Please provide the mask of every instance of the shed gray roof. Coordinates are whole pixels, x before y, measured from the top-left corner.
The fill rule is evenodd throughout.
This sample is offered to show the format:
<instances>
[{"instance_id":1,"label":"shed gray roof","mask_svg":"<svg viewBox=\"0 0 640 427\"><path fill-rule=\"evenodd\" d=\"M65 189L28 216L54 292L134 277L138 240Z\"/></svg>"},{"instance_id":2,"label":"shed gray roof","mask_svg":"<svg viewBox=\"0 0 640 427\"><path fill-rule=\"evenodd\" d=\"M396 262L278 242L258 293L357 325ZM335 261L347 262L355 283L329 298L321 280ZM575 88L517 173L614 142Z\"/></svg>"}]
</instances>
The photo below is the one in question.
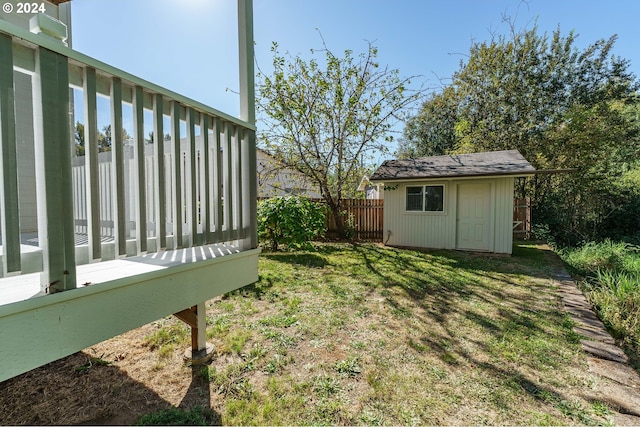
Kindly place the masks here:
<instances>
[{"instance_id":1,"label":"shed gray roof","mask_svg":"<svg viewBox=\"0 0 640 427\"><path fill-rule=\"evenodd\" d=\"M387 160L376 170L370 178L371 181L381 181L429 178L487 176L516 176L529 175L535 173L535 169L516 149L506 151L500 151L453 155L436 156L402 160Z\"/></svg>"}]
</instances>

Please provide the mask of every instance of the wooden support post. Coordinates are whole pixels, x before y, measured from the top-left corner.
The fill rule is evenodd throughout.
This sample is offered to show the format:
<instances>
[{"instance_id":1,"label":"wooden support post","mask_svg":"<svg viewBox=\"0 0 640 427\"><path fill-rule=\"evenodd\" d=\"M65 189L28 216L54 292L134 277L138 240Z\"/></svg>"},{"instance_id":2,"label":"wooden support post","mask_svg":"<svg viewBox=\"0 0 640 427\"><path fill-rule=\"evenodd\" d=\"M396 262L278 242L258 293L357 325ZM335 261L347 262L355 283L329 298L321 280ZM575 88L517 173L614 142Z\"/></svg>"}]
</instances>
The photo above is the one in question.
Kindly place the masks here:
<instances>
[{"instance_id":1,"label":"wooden support post","mask_svg":"<svg viewBox=\"0 0 640 427\"><path fill-rule=\"evenodd\" d=\"M214 349L213 345L206 342L206 310L205 303L202 302L197 305L174 314L177 318L181 320L191 327L191 348L185 352L184 357L186 360L190 360L192 365L200 365L208 363L213 357Z\"/></svg>"},{"instance_id":2,"label":"wooden support post","mask_svg":"<svg viewBox=\"0 0 640 427\"><path fill-rule=\"evenodd\" d=\"M21 269L20 238L20 223L18 193L18 171L16 137L15 100L13 73L13 59L12 38L0 33L0 156L1 160L0 181L0 204L1 222L0 229L2 237L1 243L4 250L4 259L0 268L0 276L4 276L10 273L18 273Z\"/></svg>"},{"instance_id":3,"label":"wooden support post","mask_svg":"<svg viewBox=\"0 0 640 427\"><path fill-rule=\"evenodd\" d=\"M255 81L254 58L253 9L253 0L238 0L238 31L239 53L240 113L240 118L251 125L255 125ZM243 182L243 194L242 201L245 214L240 220L239 227L248 230L248 235L243 236L242 245L244 249L256 248L258 244L257 233L257 174L256 151L256 139L254 130L247 130L248 135L244 142L248 154L243 167L243 174L241 178Z\"/></svg>"},{"instance_id":4,"label":"wooden support post","mask_svg":"<svg viewBox=\"0 0 640 427\"><path fill-rule=\"evenodd\" d=\"M64 56L41 47L36 50L36 72L33 79L34 132L35 146L36 190L38 209L38 237L43 256L43 270L41 274L41 284L43 293L52 293L75 288L76 283L74 218L69 213L73 204L70 145L72 141L69 125L69 90L68 59Z\"/></svg>"}]
</instances>

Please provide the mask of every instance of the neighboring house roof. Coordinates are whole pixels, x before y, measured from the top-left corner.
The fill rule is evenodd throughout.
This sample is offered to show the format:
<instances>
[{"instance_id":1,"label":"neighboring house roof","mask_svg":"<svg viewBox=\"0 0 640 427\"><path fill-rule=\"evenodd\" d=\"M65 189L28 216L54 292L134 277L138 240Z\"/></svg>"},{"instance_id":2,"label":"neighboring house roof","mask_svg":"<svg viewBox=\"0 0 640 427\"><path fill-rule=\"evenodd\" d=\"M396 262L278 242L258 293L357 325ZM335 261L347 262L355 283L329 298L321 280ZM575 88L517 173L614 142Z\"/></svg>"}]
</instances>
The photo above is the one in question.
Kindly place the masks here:
<instances>
[{"instance_id":1,"label":"neighboring house roof","mask_svg":"<svg viewBox=\"0 0 640 427\"><path fill-rule=\"evenodd\" d=\"M491 176L523 176L535 173L535 168L516 150L509 150L468 154L436 156L402 160L387 160L369 177L370 181L384 181L429 178Z\"/></svg>"},{"instance_id":2,"label":"neighboring house roof","mask_svg":"<svg viewBox=\"0 0 640 427\"><path fill-rule=\"evenodd\" d=\"M307 177L303 174L295 170L285 167L267 152L263 149L257 148L256 154L257 162L258 193L259 197L268 197L291 194L317 198L321 197L318 187Z\"/></svg>"}]
</instances>

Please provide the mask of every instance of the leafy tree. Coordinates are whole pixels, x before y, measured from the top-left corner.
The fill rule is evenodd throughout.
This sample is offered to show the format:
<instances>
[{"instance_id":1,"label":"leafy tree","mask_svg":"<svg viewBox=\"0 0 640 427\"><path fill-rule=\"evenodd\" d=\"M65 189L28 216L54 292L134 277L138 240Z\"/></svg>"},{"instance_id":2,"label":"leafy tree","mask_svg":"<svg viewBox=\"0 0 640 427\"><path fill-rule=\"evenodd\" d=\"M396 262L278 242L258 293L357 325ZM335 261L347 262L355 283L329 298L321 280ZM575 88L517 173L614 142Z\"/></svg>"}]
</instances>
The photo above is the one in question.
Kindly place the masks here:
<instances>
[{"instance_id":1,"label":"leafy tree","mask_svg":"<svg viewBox=\"0 0 640 427\"><path fill-rule=\"evenodd\" d=\"M400 157L409 158L441 155L455 148L455 127L457 115L457 99L453 87L449 86L444 89L442 93L433 93L423 105L418 114L406 121L403 137L399 143L399 149Z\"/></svg>"},{"instance_id":2,"label":"leafy tree","mask_svg":"<svg viewBox=\"0 0 640 427\"><path fill-rule=\"evenodd\" d=\"M603 224L628 201L622 201L610 185L640 154L638 115L638 81L630 71L628 61L611 55L617 37L600 40L580 51L575 46L576 36L572 31L566 38L557 29L551 36L538 34L537 27L517 32L511 25L510 36L496 36L489 41L472 44L468 59L453 76L452 83L442 93L433 95L407 124L400 153L404 157L452 153L517 149L538 169L575 168L573 175L536 177L518 187L518 191L532 196L535 217L551 225L554 233L567 243L599 237Z\"/></svg>"},{"instance_id":3,"label":"leafy tree","mask_svg":"<svg viewBox=\"0 0 640 427\"><path fill-rule=\"evenodd\" d=\"M98 142L99 152L111 151L112 143L112 137L111 124L103 126L102 132L98 132ZM124 128L122 130L122 136L123 140L127 140L132 138Z\"/></svg>"},{"instance_id":4,"label":"leafy tree","mask_svg":"<svg viewBox=\"0 0 640 427\"><path fill-rule=\"evenodd\" d=\"M300 197L286 196L282 197L275 197L261 201L258 206L258 236L264 242L269 243L271 250L277 251L280 245L285 245L290 249L308 248L312 239L323 236L326 230L326 212L323 206L306 198Z\"/></svg>"},{"instance_id":5,"label":"leafy tree","mask_svg":"<svg viewBox=\"0 0 640 427\"><path fill-rule=\"evenodd\" d=\"M84 125L77 120L74 131L74 136L76 152L76 156L85 156L85 142Z\"/></svg>"},{"instance_id":6,"label":"leafy tree","mask_svg":"<svg viewBox=\"0 0 640 427\"><path fill-rule=\"evenodd\" d=\"M74 133L74 137L76 148L76 156L85 156L85 128L84 124L80 122L76 122ZM112 140L111 133L111 125L105 125L100 133L98 131L98 151L100 152L111 151ZM124 127L122 130L123 140L132 139Z\"/></svg>"},{"instance_id":7,"label":"leafy tree","mask_svg":"<svg viewBox=\"0 0 640 427\"><path fill-rule=\"evenodd\" d=\"M343 237L345 232L342 210L342 200L354 194L366 168L364 163L377 151L387 152L386 143L392 140L391 130L394 124L401 119L404 111L418 100L422 91L409 91L410 78L401 78L398 71L380 67L376 60L378 50L369 42L367 51L354 58L352 50L345 51L343 57L338 57L324 46L324 66L315 58L307 61L300 57L283 56L278 51L278 46L275 42L272 47L274 72L271 76L259 75L257 107L262 124L259 139L269 153L282 165L300 172L317 185L335 220L338 233Z\"/></svg>"},{"instance_id":8,"label":"leafy tree","mask_svg":"<svg viewBox=\"0 0 640 427\"><path fill-rule=\"evenodd\" d=\"M151 131L148 134L148 138L145 139L145 142L151 144L153 144L155 140L154 133L155 132ZM168 141L171 140L171 136L170 133L166 133L164 136L164 141Z\"/></svg>"}]
</instances>

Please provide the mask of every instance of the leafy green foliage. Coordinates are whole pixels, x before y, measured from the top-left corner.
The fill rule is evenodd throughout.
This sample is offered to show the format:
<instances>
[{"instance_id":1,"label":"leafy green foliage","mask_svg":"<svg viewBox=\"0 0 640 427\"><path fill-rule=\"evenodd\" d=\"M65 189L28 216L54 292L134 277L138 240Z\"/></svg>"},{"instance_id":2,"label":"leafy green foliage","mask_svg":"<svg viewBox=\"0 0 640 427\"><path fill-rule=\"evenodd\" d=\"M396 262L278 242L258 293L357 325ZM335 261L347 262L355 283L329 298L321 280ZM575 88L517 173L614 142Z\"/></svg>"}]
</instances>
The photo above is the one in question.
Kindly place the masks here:
<instances>
[{"instance_id":1,"label":"leafy green foliage","mask_svg":"<svg viewBox=\"0 0 640 427\"><path fill-rule=\"evenodd\" d=\"M177 346L186 343L188 335L188 329L180 322L176 322L169 323L169 325L161 327L145 338L145 344L152 350L158 350L158 354L161 359L168 357L174 350Z\"/></svg>"},{"instance_id":2,"label":"leafy green foliage","mask_svg":"<svg viewBox=\"0 0 640 427\"><path fill-rule=\"evenodd\" d=\"M615 337L619 339L623 348L636 368L640 367L640 299L640 248L623 242L604 241L600 243L591 242L577 249L564 249L559 251L562 258L584 279L579 283L600 317Z\"/></svg>"},{"instance_id":3,"label":"leafy green foliage","mask_svg":"<svg viewBox=\"0 0 640 427\"><path fill-rule=\"evenodd\" d=\"M85 125L78 121L75 126L74 131L75 151L77 156L85 156L86 151L85 144ZM97 142L98 152L102 152L111 151L112 142L111 133L111 125L105 125L102 129L102 131L97 133ZM122 135L123 141L132 138L124 128L122 130Z\"/></svg>"},{"instance_id":4,"label":"leafy green foliage","mask_svg":"<svg viewBox=\"0 0 640 427\"><path fill-rule=\"evenodd\" d=\"M273 72L271 76L259 74L257 107L261 124L259 138L269 153L282 165L300 172L319 187L320 192L336 222L338 233L344 235L343 218L340 214L342 200L353 196L366 168L364 162L372 160L374 152L388 152L386 144L393 139L391 132L394 125L403 118L403 113L419 99L422 90L410 91L411 78L401 78L398 71L380 67L377 61L377 48L370 44L367 51L355 57L350 49L340 58L324 46L324 58L305 60L299 55L285 57L278 52L278 44L273 43Z\"/></svg>"},{"instance_id":5,"label":"leafy green foliage","mask_svg":"<svg viewBox=\"0 0 640 427\"><path fill-rule=\"evenodd\" d=\"M202 426L211 425L219 425L221 417L212 410L197 406L189 409L182 409L173 407L159 411L155 413L144 415L137 420L136 425L198 425Z\"/></svg>"},{"instance_id":6,"label":"leafy green foliage","mask_svg":"<svg viewBox=\"0 0 640 427\"><path fill-rule=\"evenodd\" d=\"M260 240L270 246L271 250L277 251L280 245L285 245L289 249L311 248L311 240L324 235L326 228L326 211L322 205L305 198L285 196L287 197L275 197L261 201L258 206L258 235Z\"/></svg>"},{"instance_id":7,"label":"leafy green foliage","mask_svg":"<svg viewBox=\"0 0 640 427\"><path fill-rule=\"evenodd\" d=\"M517 190L521 196L525 193L532 198L534 221L548 225L551 234L560 244L572 244L610 236L633 235L640 227L639 221L628 218L638 218L640 195L621 180L620 176L639 167L637 160L640 153L640 105L638 95L639 82L629 70L629 61L611 56L616 37L600 40L582 50L577 50L575 33L562 36L559 29L550 34L539 34L536 26L528 30L517 31L511 26L509 36L494 36L489 41L475 43L471 46L468 59L453 76L452 83L440 93L433 94L406 126L400 152L403 157L517 149L538 169L572 169L573 173L560 175L540 176L520 181Z\"/></svg>"}]
</instances>

